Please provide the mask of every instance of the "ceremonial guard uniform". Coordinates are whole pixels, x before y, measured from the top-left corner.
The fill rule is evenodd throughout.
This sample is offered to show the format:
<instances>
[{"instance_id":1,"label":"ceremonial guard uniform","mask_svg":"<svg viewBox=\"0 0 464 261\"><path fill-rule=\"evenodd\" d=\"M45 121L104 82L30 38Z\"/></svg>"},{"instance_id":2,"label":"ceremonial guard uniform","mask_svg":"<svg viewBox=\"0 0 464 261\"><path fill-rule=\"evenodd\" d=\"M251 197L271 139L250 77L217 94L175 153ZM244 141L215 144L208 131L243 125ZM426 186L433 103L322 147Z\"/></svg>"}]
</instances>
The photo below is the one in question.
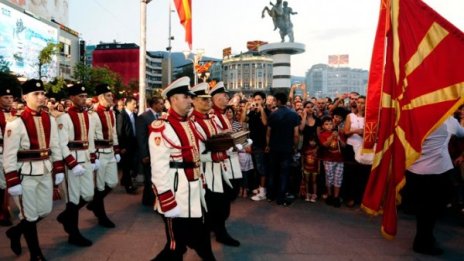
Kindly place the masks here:
<instances>
[{"instance_id":1,"label":"ceremonial guard uniform","mask_svg":"<svg viewBox=\"0 0 464 261\"><path fill-rule=\"evenodd\" d=\"M6 184L5 177L3 171L3 138L5 131L6 123L11 117L15 116L15 111L11 109L11 106L14 98L14 94L18 91L20 84L15 76L5 73L0 72L0 96L2 100L0 106L0 226L11 226L11 216L9 210L9 199L8 194L6 190Z\"/></svg>"},{"instance_id":2,"label":"ceremonial guard uniform","mask_svg":"<svg viewBox=\"0 0 464 261\"><path fill-rule=\"evenodd\" d=\"M7 122L4 139L4 171L9 194L13 197L19 209L21 222L7 231L7 235L11 241L11 248L18 256L21 252L20 235L24 234L31 256L31 260L44 260L39 244L36 225L39 220L49 214L52 210L53 182L57 185L64 180L64 165L58 138L57 126L54 118L44 111L36 111L31 108L39 108L44 99L44 87L41 80L27 80L23 85L23 96L26 100L27 106L21 116Z\"/></svg>"},{"instance_id":3,"label":"ceremonial guard uniform","mask_svg":"<svg viewBox=\"0 0 464 261\"><path fill-rule=\"evenodd\" d=\"M214 231L217 241L230 246L240 246L239 242L231 237L228 233L225 226L225 222L230 214L230 198L229 196L232 192L232 186L229 180L228 169L230 164L228 161L227 151L219 152L201 151L202 170L205 175L207 185L207 189L205 197L208 209L207 218L207 224L212 231ZM209 115L208 111L211 109L211 97L208 91L209 85L206 83L200 83L192 88L192 91L195 95L194 109L191 118L195 124L195 129L201 142L205 142L213 136L220 133L218 126ZM206 107L202 102L206 102L198 99L209 99L209 103Z\"/></svg>"},{"instance_id":4,"label":"ceremonial guard uniform","mask_svg":"<svg viewBox=\"0 0 464 261\"><path fill-rule=\"evenodd\" d=\"M149 146L151 161L152 180L156 196L155 206L159 213L163 214L163 219L165 223L167 242L163 250L153 260L181 260L187 246L193 248L203 260L215 260L211 247L210 237L203 218L206 207L204 200L204 183L200 168L199 142L193 128L193 123L188 120L188 111L191 105L188 76L175 81L163 91L162 96L168 98L171 104L171 108L166 116L154 121L150 127Z\"/></svg>"},{"instance_id":5,"label":"ceremonial guard uniform","mask_svg":"<svg viewBox=\"0 0 464 261\"><path fill-rule=\"evenodd\" d=\"M93 141L95 129L91 122L85 106L85 99L83 96L81 104L77 104L80 100L73 100L74 106L70 107L67 112L57 118L58 130L62 154L67 168L64 185L65 196L67 204L65 210L58 215L57 220L63 225L65 230L69 235L68 242L75 245L82 246L89 246L93 243L81 235L78 228L78 221L79 211L87 202L91 201L94 195L94 182L93 171L96 166L95 161L95 155L91 158L90 151L94 152L94 141ZM72 99L79 99L78 95L87 95L87 90L82 84L75 84L67 90Z\"/></svg>"},{"instance_id":6,"label":"ceremonial guard uniform","mask_svg":"<svg viewBox=\"0 0 464 261\"><path fill-rule=\"evenodd\" d=\"M108 194L118 183L118 178L117 163L121 160L116 129L116 124L114 112L110 110L112 103L112 97L110 103L104 99L111 94L111 88L106 84L101 84L96 87L96 94L99 98L99 103L94 113L93 112L90 116L91 125L95 126L95 133L94 140L96 152L96 157L99 161L100 165L97 171L96 178L96 187L93 201L88 204L87 208L93 211L98 220L100 225L105 227L112 228L116 225L107 217L104 205L104 199ZM102 104L102 102L106 102L108 104Z\"/></svg>"},{"instance_id":7,"label":"ceremonial guard uniform","mask_svg":"<svg viewBox=\"0 0 464 261\"><path fill-rule=\"evenodd\" d=\"M230 154L228 159L225 161L227 166L227 173L230 180L233 186L233 190L230 196L233 201L236 198L238 194L241 182L242 176L239 159L238 151L234 149ZM214 98L213 100L213 105L214 113L215 117L213 118L216 125L220 132L233 132L232 125L228 119L224 114L225 108L222 108L216 104L214 104ZM210 93L212 97L219 94L223 93L227 93L225 88L223 82L219 82L211 89Z\"/></svg>"}]
</instances>

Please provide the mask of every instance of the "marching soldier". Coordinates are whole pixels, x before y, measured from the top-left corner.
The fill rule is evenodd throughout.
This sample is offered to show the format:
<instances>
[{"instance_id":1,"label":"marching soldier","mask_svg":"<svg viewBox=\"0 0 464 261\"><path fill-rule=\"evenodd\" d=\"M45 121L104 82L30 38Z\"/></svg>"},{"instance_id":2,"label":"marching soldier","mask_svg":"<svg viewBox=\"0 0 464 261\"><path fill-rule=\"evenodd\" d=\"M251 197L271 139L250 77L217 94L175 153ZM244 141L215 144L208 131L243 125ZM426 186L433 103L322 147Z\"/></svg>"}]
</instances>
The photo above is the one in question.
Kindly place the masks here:
<instances>
[{"instance_id":1,"label":"marching soldier","mask_svg":"<svg viewBox=\"0 0 464 261\"><path fill-rule=\"evenodd\" d=\"M214 118L216 125L220 130L222 132L232 132L232 125L224 113L229 101L229 97L227 92L222 81L216 84L211 90L210 93L212 97L214 113L215 117ZM228 176L233 186L233 189L230 194L231 200L233 200L237 197L241 183L242 175L238 156L238 152L235 150L230 153L229 159L226 160L226 164L228 165Z\"/></svg>"},{"instance_id":2,"label":"marching soldier","mask_svg":"<svg viewBox=\"0 0 464 261\"><path fill-rule=\"evenodd\" d=\"M63 226L65 231L69 234L68 243L79 246L88 246L93 245L91 241L82 236L78 228L78 222L79 210L89 202L94 197L94 183L93 172L98 165L93 152L91 157L90 148L94 153L94 141L93 141L95 129L91 122L87 111L85 102L87 97L87 88L80 84L75 84L67 89L68 93L73 104L68 111L57 118L58 129L63 157L67 168L64 185L66 201L66 209L58 215L57 219Z\"/></svg>"},{"instance_id":3,"label":"marching soldier","mask_svg":"<svg viewBox=\"0 0 464 261\"><path fill-rule=\"evenodd\" d=\"M94 113L90 115L91 125L95 126L95 133L94 140L96 152L96 156L99 160L100 165L97 171L96 178L96 187L93 200L86 207L93 212L98 219L99 225L109 228L114 228L115 224L108 218L104 206L104 199L118 183L117 163L121 160L116 130L116 122L114 112L110 109L113 104L113 96L110 86L106 84L101 84L96 87L96 94L98 98L98 103Z\"/></svg>"},{"instance_id":4,"label":"marching soldier","mask_svg":"<svg viewBox=\"0 0 464 261\"><path fill-rule=\"evenodd\" d=\"M14 99L14 95L19 91L20 84L16 77L12 75L6 73L0 72L0 226L12 226L11 218L9 210L9 198L6 190L6 186L5 177L3 171L3 133L5 133L5 129L7 120L14 116L16 112L12 108L12 104Z\"/></svg>"},{"instance_id":5,"label":"marching soldier","mask_svg":"<svg viewBox=\"0 0 464 261\"><path fill-rule=\"evenodd\" d=\"M194 249L203 260L215 260L211 247L209 232L205 226L203 217L206 207L204 200L204 183L200 168L199 143L192 122L187 118L192 103L188 77L183 77L175 81L162 92L163 97L168 99L171 106L167 116L153 122L150 127L149 146L151 161L152 180L156 196L156 208L164 218L167 242L164 248L153 260L181 260L188 246Z\"/></svg>"},{"instance_id":6,"label":"marching soldier","mask_svg":"<svg viewBox=\"0 0 464 261\"><path fill-rule=\"evenodd\" d=\"M206 179L207 188L205 197L208 209L206 216L207 225L215 233L216 241L231 246L239 246L240 242L232 238L228 233L225 226L225 222L230 213L230 199L227 193L231 193L232 187L227 174L227 166L225 160L227 160L228 156L226 151L220 152L206 152L201 151L202 169ZM191 91L195 94L193 101L194 109L192 113L192 118L195 124L196 130L198 131L200 140L204 142L211 137L220 133L219 128L208 114L212 107L211 96L208 91L209 87L207 83L203 82L193 87Z\"/></svg>"},{"instance_id":7,"label":"marching soldier","mask_svg":"<svg viewBox=\"0 0 464 261\"><path fill-rule=\"evenodd\" d=\"M52 209L53 184L58 185L64 180L64 166L60 147L58 141L57 125L53 117L41 109L45 101L44 86L41 80L32 79L27 81L22 85L23 93L23 98L26 102L27 106L21 116L10 120L6 125L4 139L4 169L8 192L12 196L20 211L19 216L22 222L6 231L6 233L11 242L11 248L16 255L21 254L20 236L24 234L30 252L31 260L45 260L40 248L37 231L37 222L50 213Z\"/></svg>"}]
</instances>

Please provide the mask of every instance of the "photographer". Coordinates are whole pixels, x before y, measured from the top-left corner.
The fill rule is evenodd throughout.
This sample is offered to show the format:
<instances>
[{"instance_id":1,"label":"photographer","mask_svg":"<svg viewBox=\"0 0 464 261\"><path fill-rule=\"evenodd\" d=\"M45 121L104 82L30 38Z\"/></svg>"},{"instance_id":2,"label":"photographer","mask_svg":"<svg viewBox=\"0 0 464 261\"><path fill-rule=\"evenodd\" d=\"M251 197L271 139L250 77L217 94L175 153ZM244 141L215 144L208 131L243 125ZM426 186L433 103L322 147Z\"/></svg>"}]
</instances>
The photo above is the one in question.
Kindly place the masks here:
<instances>
[{"instance_id":1,"label":"photographer","mask_svg":"<svg viewBox=\"0 0 464 261\"><path fill-rule=\"evenodd\" d=\"M250 137L253 141L252 152L253 157L256 164L255 169L260 180L258 192L251 200L258 201L266 199L266 183L267 171L266 167L268 164L264 151L266 146L266 137L267 119L271 112L270 110L265 107L266 95L262 92L255 92L253 95L253 100L245 105L242 115L242 122L247 122L249 127Z\"/></svg>"}]
</instances>

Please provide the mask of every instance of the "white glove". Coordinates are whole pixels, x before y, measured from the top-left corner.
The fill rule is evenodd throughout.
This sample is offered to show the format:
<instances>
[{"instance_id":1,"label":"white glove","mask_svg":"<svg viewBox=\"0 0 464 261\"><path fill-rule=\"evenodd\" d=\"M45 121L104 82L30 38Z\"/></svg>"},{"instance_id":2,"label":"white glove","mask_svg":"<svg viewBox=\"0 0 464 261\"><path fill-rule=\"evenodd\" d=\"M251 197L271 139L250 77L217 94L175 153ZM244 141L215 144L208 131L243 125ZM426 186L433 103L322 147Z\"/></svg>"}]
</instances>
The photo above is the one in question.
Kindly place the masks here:
<instances>
[{"instance_id":1,"label":"white glove","mask_svg":"<svg viewBox=\"0 0 464 261\"><path fill-rule=\"evenodd\" d=\"M181 207L178 206L174 207L174 208L170 210L165 212L164 215L167 218L172 218L179 217L180 215L180 208Z\"/></svg>"},{"instance_id":2,"label":"white glove","mask_svg":"<svg viewBox=\"0 0 464 261\"><path fill-rule=\"evenodd\" d=\"M59 173L55 175L55 185L58 185L62 183L64 179L64 173Z\"/></svg>"},{"instance_id":3,"label":"white glove","mask_svg":"<svg viewBox=\"0 0 464 261\"><path fill-rule=\"evenodd\" d=\"M251 146L253 144L253 140L251 139L247 139L247 146Z\"/></svg>"},{"instance_id":4,"label":"white glove","mask_svg":"<svg viewBox=\"0 0 464 261\"><path fill-rule=\"evenodd\" d=\"M232 155L233 151L233 147L229 148L226 152L227 155L230 156Z\"/></svg>"},{"instance_id":5,"label":"white glove","mask_svg":"<svg viewBox=\"0 0 464 261\"><path fill-rule=\"evenodd\" d=\"M238 148L236 149L240 151L243 150L243 145L241 144L236 144L235 147Z\"/></svg>"},{"instance_id":6,"label":"white glove","mask_svg":"<svg viewBox=\"0 0 464 261\"><path fill-rule=\"evenodd\" d=\"M99 159L97 159L94 161L96 162L91 164L93 169L93 171L97 171L100 167L100 163Z\"/></svg>"},{"instance_id":7,"label":"white glove","mask_svg":"<svg viewBox=\"0 0 464 261\"><path fill-rule=\"evenodd\" d=\"M23 185L20 184L16 185L12 187L8 188L8 193L12 196L17 196L22 195L22 186Z\"/></svg>"},{"instance_id":8,"label":"white glove","mask_svg":"<svg viewBox=\"0 0 464 261\"><path fill-rule=\"evenodd\" d=\"M76 176L82 176L86 172L85 168L84 168L79 164L77 164L72 170L73 174Z\"/></svg>"},{"instance_id":9,"label":"white glove","mask_svg":"<svg viewBox=\"0 0 464 261\"><path fill-rule=\"evenodd\" d=\"M115 154L115 158L117 163L119 163L121 159L121 158L120 154Z\"/></svg>"}]
</instances>

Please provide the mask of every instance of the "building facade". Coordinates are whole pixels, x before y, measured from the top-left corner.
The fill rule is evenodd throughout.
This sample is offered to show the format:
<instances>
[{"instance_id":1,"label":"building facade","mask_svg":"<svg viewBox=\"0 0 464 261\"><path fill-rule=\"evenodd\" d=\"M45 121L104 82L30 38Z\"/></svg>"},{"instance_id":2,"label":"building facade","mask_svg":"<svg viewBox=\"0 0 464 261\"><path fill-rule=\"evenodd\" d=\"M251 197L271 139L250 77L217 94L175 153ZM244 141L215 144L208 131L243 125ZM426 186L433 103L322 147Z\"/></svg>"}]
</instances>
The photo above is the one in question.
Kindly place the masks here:
<instances>
[{"instance_id":1,"label":"building facade","mask_svg":"<svg viewBox=\"0 0 464 261\"><path fill-rule=\"evenodd\" d=\"M147 52L146 61L146 76L147 88L152 89L162 88L163 86L162 82L163 74L163 64L164 60L163 55L157 55L150 52Z\"/></svg>"},{"instance_id":2,"label":"building facade","mask_svg":"<svg viewBox=\"0 0 464 261\"><path fill-rule=\"evenodd\" d=\"M249 94L259 90L261 91L270 92L272 85L272 59L266 56L264 56L255 51L248 51L248 52L226 58L223 59L222 66L222 79L226 88L232 92L241 92Z\"/></svg>"},{"instance_id":3,"label":"building facade","mask_svg":"<svg viewBox=\"0 0 464 261\"><path fill-rule=\"evenodd\" d=\"M306 85L310 96L321 97L335 97L340 94L347 93L354 91L359 93L365 95L367 86L368 76L368 71L361 69L355 69L347 67L334 67L323 64L316 64L311 67L306 74Z\"/></svg>"},{"instance_id":4,"label":"building facade","mask_svg":"<svg viewBox=\"0 0 464 261\"><path fill-rule=\"evenodd\" d=\"M118 73L121 77L124 85L128 85L139 82L139 65L140 67L139 59L140 51L139 46L133 43L104 43L98 44L92 54L92 66L97 67L102 67L106 66L114 72ZM148 52L146 54L146 75L147 91L152 91L153 89L162 87L162 65L163 57L159 55Z\"/></svg>"}]
</instances>

